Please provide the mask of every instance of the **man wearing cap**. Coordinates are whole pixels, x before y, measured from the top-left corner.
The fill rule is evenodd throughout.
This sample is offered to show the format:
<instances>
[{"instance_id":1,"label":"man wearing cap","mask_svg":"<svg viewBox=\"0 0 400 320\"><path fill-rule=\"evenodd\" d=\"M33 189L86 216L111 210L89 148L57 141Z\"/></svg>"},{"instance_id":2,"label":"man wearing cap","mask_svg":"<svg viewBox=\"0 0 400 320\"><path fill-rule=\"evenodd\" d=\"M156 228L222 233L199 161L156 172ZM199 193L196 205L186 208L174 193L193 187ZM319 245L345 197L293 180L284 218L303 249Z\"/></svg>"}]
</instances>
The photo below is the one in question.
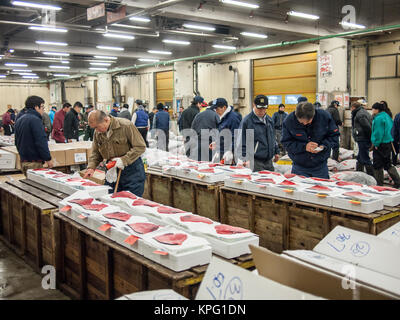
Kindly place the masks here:
<instances>
[{"instance_id":1,"label":"man wearing cap","mask_svg":"<svg viewBox=\"0 0 400 320\"><path fill-rule=\"evenodd\" d=\"M137 108L130 119L135 126L136 126L143 138L147 148L149 145L147 139L147 134L150 127L150 121L149 116L144 109L143 105L141 100L136 100Z\"/></svg>"},{"instance_id":2,"label":"man wearing cap","mask_svg":"<svg viewBox=\"0 0 400 320\"><path fill-rule=\"evenodd\" d=\"M214 147L213 147L212 143L216 141L218 133L218 127L220 119L215 110L219 106L225 105L227 104L225 99L215 99L212 106L210 106L204 111L197 114L192 123L192 128L196 133L198 142L195 150L197 150L197 161L212 161L213 151ZM191 156L196 156L194 151Z\"/></svg>"},{"instance_id":3,"label":"man wearing cap","mask_svg":"<svg viewBox=\"0 0 400 320\"><path fill-rule=\"evenodd\" d=\"M288 115L283 124L282 137L281 141L293 162L292 173L308 177L315 177L329 179L329 175L327 163L332 148L337 148L339 144L339 130L331 116L326 111L321 109L315 110L314 105L308 102L298 103L295 111Z\"/></svg>"},{"instance_id":4,"label":"man wearing cap","mask_svg":"<svg viewBox=\"0 0 400 320\"><path fill-rule=\"evenodd\" d=\"M114 117L118 117L119 109L119 104L115 103L113 105L112 111L111 109L110 115Z\"/></svg>"},{"instance_id":5,"label":"man wearing cap","mask_svg":"<svg viewBox=\"0 0 400 320\"><path fill-rule=\"evenodd\" d=\"M253 143L254 151L253 171L256 172L264 170L274 171L272 160L275 162L279 160L279 149L275 137L273 122L270 116L265 113L268 107L268 98L264 95L259 95L255 97L253 104L253 111L242 120L240 127L241 131L242 149L242 155L241 153L239 164L243 161L244 166L250 166L252 161L250 151L251 142ZM246 141L248 130L253 130L253 141Z\"/></svg>"},{"instance_id":6,"label":"man wearing cap","mask_svg":"<svg viewBox=\"0 0 400 320\"><path fill-rule=\"evenodd\" d=\"M153 131L155 128L156 132L157 148L162 150L169 151L169 138L170 118L169 113L165 110L165 106L161 103L160 102L157 106L158 111L155 115L153 121Z\"/></svg>"},{"instance_id":7,"label":"man wearing cap","mask_svg":"<svg viewBox=\"0 0 400 320\"><path fill-rule=\"evenodd\" d=\"M335 123L338 128L343 124L340 118L340 114L339 113L338 108L340 104L339 101L335 100L333 100L330 105L327 109L326 111L330 114ZM339 145L338 147L333 149L332 152L332 159L338 161L339 161ZM339 132L340 134L340 129Z\"/></svg>"},{"instance_id":8,"label":"man wearing cap","mask_svg":"<svg viewBox=\"0 0 400 320\"><path fill-rule=\"evenodd\" d=\"M200 111L201 105L204 101L204 99L200 96L195 96L190 106L183 111L181 117L181 127L183 132L186 129L191 129L192 123L195 117ZM187 136L185 141L185 145L186 155L189 156L189 148L188 143L190 138Z\"/></svg>"}]
</instances>

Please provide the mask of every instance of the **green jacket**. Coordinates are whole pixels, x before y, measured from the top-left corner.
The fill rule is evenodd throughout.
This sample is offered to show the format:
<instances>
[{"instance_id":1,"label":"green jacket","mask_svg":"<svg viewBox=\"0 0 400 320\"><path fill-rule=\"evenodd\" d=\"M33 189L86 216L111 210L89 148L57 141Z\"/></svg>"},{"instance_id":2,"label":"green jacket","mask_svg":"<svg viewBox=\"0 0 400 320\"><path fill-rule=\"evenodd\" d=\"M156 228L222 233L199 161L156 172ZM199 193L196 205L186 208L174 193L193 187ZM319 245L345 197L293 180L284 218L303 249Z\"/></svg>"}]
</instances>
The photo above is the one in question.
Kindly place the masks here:
<instances>
[{"instance_id":1,"label":"green jacket","mask_svg":"<svg viewBox=\"0 0 400 320\"><path fill-rule=\"evenodd\" d=\"M372 125L372 130L371 141L374 146L378 147L380 144L385 143L389 143L393 141L393 139L391 133L392 128L393 124L393 120L390 117L386 112L379 112L374 118Z\"/></svg>"}]
</instances>

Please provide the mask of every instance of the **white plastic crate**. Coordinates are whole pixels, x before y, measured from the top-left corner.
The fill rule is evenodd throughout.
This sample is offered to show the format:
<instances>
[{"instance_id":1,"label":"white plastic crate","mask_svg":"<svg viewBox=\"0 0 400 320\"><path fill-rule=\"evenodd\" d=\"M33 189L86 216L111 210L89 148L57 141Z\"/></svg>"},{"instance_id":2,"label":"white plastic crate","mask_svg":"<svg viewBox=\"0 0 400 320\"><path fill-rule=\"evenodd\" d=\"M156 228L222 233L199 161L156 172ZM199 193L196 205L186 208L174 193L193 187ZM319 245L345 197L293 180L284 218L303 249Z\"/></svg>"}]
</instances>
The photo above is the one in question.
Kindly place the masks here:
<instances>
[{"instance_id":1,"label":"white plastic crate","mask_svg":"<svg viewBox=\"0 0 400 320\"><path fill-rule=\"evenodd\" d=\"M382 210L384 206L383 203L383 198L375 195L363 193L359 191L349 191L339 194L338 196L334 197L332 202L332 206L337 208L369 214L378 210Z\"/></svg>"}]
</instances>

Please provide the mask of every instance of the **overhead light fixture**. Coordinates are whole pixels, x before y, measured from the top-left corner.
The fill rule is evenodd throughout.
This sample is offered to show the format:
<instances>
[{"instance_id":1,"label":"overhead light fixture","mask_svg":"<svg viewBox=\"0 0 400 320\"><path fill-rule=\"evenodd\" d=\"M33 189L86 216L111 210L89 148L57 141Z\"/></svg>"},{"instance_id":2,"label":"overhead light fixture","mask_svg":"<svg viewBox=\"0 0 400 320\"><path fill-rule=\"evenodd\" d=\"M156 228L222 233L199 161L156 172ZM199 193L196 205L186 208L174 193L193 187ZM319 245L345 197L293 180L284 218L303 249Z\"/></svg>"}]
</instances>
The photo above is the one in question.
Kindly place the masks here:
<instances>
[{"instance_id":1,"label":"overhead light fixture","mask_svg":"<svg viewBox=\"0 0 400 320\"><path fill-rule=\"evenodd\" d=\"M88 69L92 70L103 71L109 70L106 68L96 67L92 67Z\"/></svg>"},{"instance_id":2,"label":"overhead light fixture","mask_svg":"<svg viewBox=\"0 0 400 320\"><path fill-rule=\"evenodd\" d=\"M60 56L70 56L70 54L69 53L53 52L41 52L45 55Z\"/></svg>"},{"instance_id":3,"label":"overhead light fixture","mask_svg":"<svg viewBox=\"0 0 400 320\"><path fill-rule=\"evenodd\" d=\"M190 45L190 42L188 41L172 40L168 39L164 39L163 41L162 39L162 42L170 44L185 45Z\"/></svg>"},{"instance_id":4,"label":"overhead light fixture","mask_svg":"<svg viewBox=\"0 0 400 320\"><path fill-rule=\"evenodd\" d=\"M70 77L70 75L66 74L53 74L53 76L58 77Z\"/></svg>"},{"instance_id":5,"label":"overhead light fixture","mask_svg":"<svg viewBox=\"0 0 400 320\"><path fill-rule=\"evenodd\" d=\"M143 17L132 17L130 18L129 19L129 20L134 21L140 22L147 23L151 21L149 18Z\"/></svg>"},{"instance_id":6,"label":"overhead light fixture","mask_svg":"<svg viewBox=\"0 0 400 320\"><path fill-rule=\"evenodd\" d=\"M16 51L14 49L10 49L8 50L10 53L14 53Z\"/></svg>"},{"instance_id":7,"label":"overhead light fixture","mask_svg":"<svg viewBox=\"0 0 400 320\"><path fill-rule=\"evenodd\" d=\"M346 26L353 29L365 29L366 27L366 26L353 23L347 22L340 22L338 23L342 25L342 26Z\"/></svg>"},{"instance_id":8,"label":"overhead light fixture","mask_svg":"<svg viewBox=\"0 0 400 320\"><path fill-rule=\"evenodd\" d=\"M147 27L139 26L132 25L128 25L124 24L115 23L113 24L112 25L112 26L119 27L127 28L136 29L148 30L151 28Z\"/></svg>"},{"instance_id":9,"label":"overhead light fixture","mask_svg":"<svg viewBox=\"0 0 400 320\"><path fill-rule=\"evenodd\" d=\"M99 46L95 46L99 49L108 50L120 51L124 51L124 48L119 47L115 47L109 46L97 45Z\"/></svg>"},{"instance_id":10,"label":"overhead light fixture","mask_svg":"<svg viewBox=\"0 0 400 320\"><path fill-rule=\"evenodd\" d=\"M0 75L0 78L6 78L6 75Z\"/></svg>"},{"instance_id":11,"label":"overhead light fixture","mask_svg":"<svg viewBox=\"0 0 400 320\"><path fill-rule=\"evenodd\" d=\"M23 1L12 1L12 4L16 6L20 6L27 7L37 8L49 10L61 10L62 8L57 6L44 4L34 3L27 2Z\"/></svg>"},{"instance_id":12,"label":"overhead light fixture","mask_svg":"<svg viewBox=\"0 0 400 320\"><path fill-rule=\"evenodd\" d=\"M293 11L287 12L288 15L299 17L312 20L318 20L319 18L319 16L303 13L294 11Z\"/></svg>"},{"instance_id":13,"label":"overhead light fixture","mask_svg":"<svg viewBox=\"0 0 400 320\"><path fill-rule=\"evenodd\" d=\"M28 65L24 63L5 63L5 66L10 67L27 67Z\"/></svg>"},{"instance_id":14,"label":"overhead light fixture","mask_svg":"<svg viewBox=\"0 0 400 320\"><path fill-rule=\"evenodd\" d=\"M135 39L135 37L131 35L126 35L111 33L106 33L102 35L106 37L113 38L122 39L131 40Z\"/></svg>"},{"instance_id":15,"label":"overhead light fixture","mask_svg":"<svg viewBox=\"0 0 400 320\"><path fill-rule=\"evenodd\" d=\"M49 27L36 26L32 26L28 28L36 31L45 31L52 32L65 33L69 30L63 28Z\"/></svg>"},{"instance_id":16,"label":"overhead light fixture","mask_svg":"<svg viewBox=\"0 0 400 320\"><path fill-rule=\"evenodd\" d=\"M260 34L248 32L241 32L241 35L251 37L260 38L264 38L262 39L268 38L268 36L264 34Z\"/></svg>"},{"instance_id":17,"label":"overhead light fixture","mask_svg":"<svg viewBox=\"0 0 400 320\"><path fill-rule=\"evenodd\" d=\"M94 56L94 58L98 59L113 60L117 60L118 58L119 57L109 56Z\"/></svg>"},{"instance_id":18,"label":"overhead light fixture","mask_svg":"<svg viewBox=\"0 0 400 320\"><path fill-rule=\"evenodd\" d=\"M32 72L32 70L24 69L14 69L11 71L16 73L20 72L24 72L28 73Z\"/></svg>"},{"instance_id":19,"label":"overhead light fixture","mask_svg":"<svg viewBox=\"0 0 400 320\"><path fill-rule=\"evenodd\" d=\"M170 55L172 54L172 52L166 51L150 50L148 50L149 53L154 54Z\"/></svg>"},{"instance_id":20,"label":"overhead light fixture","mask_svg":"<svg viewBox=\"0 0 400 320\"><path fill-rule=\"evenodd\" d=\"M184 24L183 26L186 28L201 30L208 31L214 31L217 29L214 27L206 26L190 24Z\"/></svg>"},{"instance_id":21,"label":"overhead light fixture","mask_svg":"<svg viewBox=\"0 0 400 320\"><path fill-rule=\"evenodd\" d=\"M90 62L90 65L101 66L109 66L112 64L110 63L95 62Z\"/></svg>"},{"instance_id":22,"label":"overhead light fixture","mask_svg":"<svg viewBox=\"0 0 400 320\"><path fill-rule=\"evenodd\" d=\"M59 42L43 41L36 41L37 44L43 45L47 45L62 46L67 46L68 44L64 42Z\"/></svg>"},{"instance_id":23,"label":"overhead light fixture","mask_svg":"<svg viewBox=\"0 0 400 320\"><path fill-rule=\"evenodd\" d=\"M68 66L54 65L50 65L49 68L56 69L70 69L70 67Z\"/></svg>"},{"instance_id":24,"label":"overhead light fixture","mask_svg":"<svg viewBox=\"0 0 400 320\"><path fill-rule=\"evenodd\" d=\"M35 75L28 76L30 75L24 75L26 76L22 76L22 78L27 79L39 79L39 76L33 76Z\"/></svg>"},{"instance_id":25,"label":"overhead light fixture","mask_svg":"<svg viewBox=\"0 0 400 320\"><path fill-rule=\"evenodd\" d=\"M227 50L236 50L236 47L235 46L219 45L217 44L212 46L215 48Z\"/></svg>"},{"instance_id":26,"label":"overhead light fixture","mask_svg":"<svg viewBox=\"0 0 400 320\"><path fill-rule=\"evenodd\" d=\"M255 4L253 4L245 2L233 0L220 0L220 2L228 4L230 4L238 6L246 7L250 8L255 9L259 8L259 5Z\"/></svg>"},{"instance_id":27,"label":"overhead light fixture","mask_svg":"<svg viewBox=\"0 0 400 320\"><path fill-rule=\"evenodd\" d=\"M37 76L37 74L33 73L18 73L19 75L24 76Z\"/></svg>"},{"instance_id":28,"label":"overhead light fixture","mask_svg":"<svg viewBox=\"0 0 400 320\"><path fill-rule=\"evenodd\" d=\"M71 62L64 60L60 62L63 64L68 64Z\"/></svg>"},{"instance_id":29,"label":"overhead light fixture","mask_svg":"<svg viewBox=\"0 0 400 320\"><path fill-rule=\"evenodd\" d=\"M159 62L159 60L157 59L143 58L139 58L138 60L142 62Z\"/></svg>"}]
</instances>

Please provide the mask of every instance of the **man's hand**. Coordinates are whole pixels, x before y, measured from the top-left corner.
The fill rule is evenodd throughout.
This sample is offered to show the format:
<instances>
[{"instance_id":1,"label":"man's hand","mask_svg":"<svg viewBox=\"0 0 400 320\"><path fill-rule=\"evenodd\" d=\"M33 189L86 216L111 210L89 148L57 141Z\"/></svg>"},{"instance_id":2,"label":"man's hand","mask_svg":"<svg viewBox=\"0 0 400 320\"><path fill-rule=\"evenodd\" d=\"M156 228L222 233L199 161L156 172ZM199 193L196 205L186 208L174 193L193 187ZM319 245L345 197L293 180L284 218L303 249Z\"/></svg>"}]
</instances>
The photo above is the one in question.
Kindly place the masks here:
<instances>
[{"instance_id":1,"label":"man's hand","mask_svg":"<svg viewBox=\"0 0 400 320\"><path fill-rule=\"evenodd\" d=\"M46 161L47 166L48 168L52 168L53 167L53 163L51 159L50 161Z\"/></svg>"},{"instance_id":2,"label":"man's hand","mask_svg":"<svg viewBox=\"0 0 400 320\"><path fill-rule=\"evenodd\" d=\"M314 149L318 147L318 144L314 142L310 142L308 143L307 143L306 147L306 151L312 153L317 153L317 151L314 151L316 150Z\"/></svg>"},{"instance_id":3,"label":"man's hand","mask_svg":"<svg viewBox=\"0 0 400 320\"><path fill-rule=\"evenodd\" d=\"M83 178L85 179L88 178L92 177L95 171L94 169L87 169L85 174Z\"/></svg>"},{"instance_id":4,"label":"man's hand","mask_svg":"<svg viewBox=\"0 0 400 320\"><path fill-rule=\"evenodd\" d=\"M375 148L373 144L372 144L369 150L369 151L373 151L374 147Z\"/></svg>"},{"instance_id":5,"label":"man's hand","mask_svg":"<svg viewBox=\"0 0 400 320\"><path fill-rule=\"evenodd\" d=\"M123 170L125 167L121 158L113 158L112 161L116 161L116 162L115 166L120 169Z\"/></svg>"},{"instance_id":6,"label":"man's hand","mask_svg":"<svg viewBox=\"0 0 400 320\"><path fill-rule=\"evenodd\" d=\"M279 154L277 154L274 156L274 160L272 161L276 162L279 161L280 157Z\"/></svg>"},{"instance_id":7,"label":"man's hand","mask_svg":"<svg viewBox=\"0 0 400 320\"><path fill-rule=\"evenodd\" d=\"M215 150L217 146L216 147L216 142L212 142L209 146L209 149L214 150Z\"/></svg>"},{"instance_id":8,"label":"man's hand","mask_svg":"<svg viewBox=\"0 0 400 320\"><path fill-rule=\"evenodd\" d=\"M67 142L70 143L72 142L72 139L68 139Z\"/></svg>"},{"instance_id":9,"label":"man's hand","mask_svg":"<svg viewBox=\"0 0 400 320\"><path fill-rule=\"evenodd\" d=\"M320 145L320 147L319 145L317 149L314 149L315 152L318 153L324 150L325 147L322 145Z\"/></svg>"}]
</instances>

